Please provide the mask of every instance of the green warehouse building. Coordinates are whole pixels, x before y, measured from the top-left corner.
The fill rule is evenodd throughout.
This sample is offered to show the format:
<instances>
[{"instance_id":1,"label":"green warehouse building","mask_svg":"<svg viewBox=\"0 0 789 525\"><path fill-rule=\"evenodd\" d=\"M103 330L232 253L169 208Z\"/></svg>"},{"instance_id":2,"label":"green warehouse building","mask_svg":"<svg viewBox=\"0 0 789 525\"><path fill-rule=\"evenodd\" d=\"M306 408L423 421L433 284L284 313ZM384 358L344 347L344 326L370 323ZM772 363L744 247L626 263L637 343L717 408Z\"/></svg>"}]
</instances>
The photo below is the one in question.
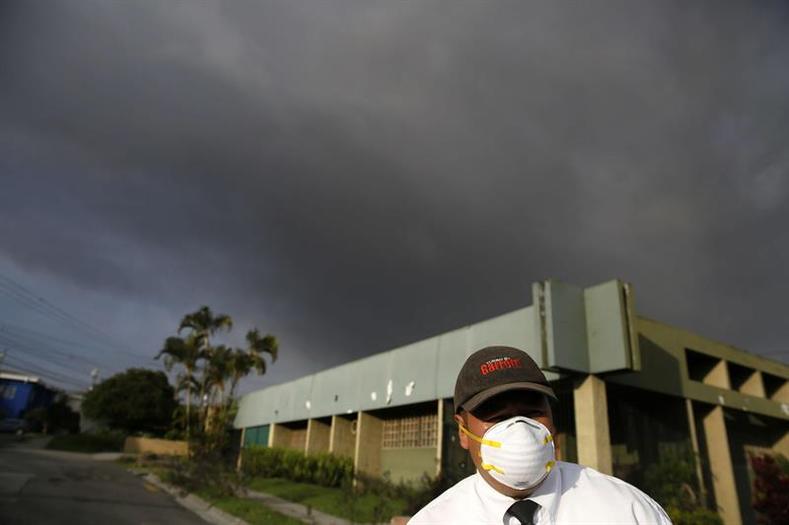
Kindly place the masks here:
<instances>
[{"instance_id":1,"label":"green warehouse building","mask_svg":"<svg viewBox=\"0 0 789 525\"><path fill-rule=\"evenodd\" d=\"M464 450L459 447L452 403L455 378L467 356L479 348L495 344L515 346L528 352L545 372L560 399L554 415L560 459L577 462L630 481L672 452L691 449L698 455L697 474L704 494L718 509L726 525L756 523L750 504L751 494L747 452L771 450L789 456L789 366L638 315L635 310L631 285L616 280L586 288L547 280L532 285L532 305L484 321L281 384L247 394L241 400L234 426L241 430L242 446L257 445L298 449L308 453L325 452L352 457L356 471L375 476L388 474L392 480L415 480L440 474L455 479L472 472Z\"/></svg>"}]
</instances>

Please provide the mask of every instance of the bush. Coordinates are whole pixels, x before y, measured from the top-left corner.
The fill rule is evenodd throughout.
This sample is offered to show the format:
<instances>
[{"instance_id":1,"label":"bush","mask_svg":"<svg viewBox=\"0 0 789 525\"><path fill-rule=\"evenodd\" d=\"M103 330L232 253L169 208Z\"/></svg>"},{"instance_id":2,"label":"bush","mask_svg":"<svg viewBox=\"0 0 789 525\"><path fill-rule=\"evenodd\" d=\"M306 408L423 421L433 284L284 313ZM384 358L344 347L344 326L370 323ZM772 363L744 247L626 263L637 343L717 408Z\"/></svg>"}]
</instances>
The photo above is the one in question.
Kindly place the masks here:
<instances>
[{"instance_id":1,"label":"bush","mask_svg":"<svg viewBox=\"0 0 789 525\"><path fill-rule=\"evenodd\" d=\"M177 461L164 475L164 481L178 486L190 492L204 492L209 494L213 497L235 496L242 484L233 467L220 460L211 460L208 456L185 461Z\"/></svg>"},{"instance_id":2,"label":"bush","mask_svg":"<svg viewBox=\"0 0 789 525\"><path fill-rule=\"evenodd\" d=\"M763 524L789 524L789 464L781 454L776 457L767 454L749 455L750 463L754 473L752 506L758 514L758 523Z\"/></svg>"},{"instance_id":3,"label":"bush","mask_svg":"<svg viewBox=\"0 0 789 525\"><path fill-rule=\"evenodd\" d=\"M353 475L353 463L350 458L340 457L325 453L306 455L298 451L280 448L269 448L254 446L242 450L242 471L245 475L271 478L275 477L316 484L327 487L338 487L351 482Z\"/></svg>"},{"instance_id":4,"label":"bush","mask_svg":"<svg viewBox=\"0 0 789 525\"><path fill-rule=\"evenodd\" d=\"M691 451L665 455L660 462L649 466L644 473L643 484L644 491L661 504L675 525L722 525L722 520L717 513L704 507L698 496L699 490L695 464L695 457Z\"/></svg>"},{"instance_id":5,"label":"bush","mask_svg":"<svg viewBox=\"0 0 789 525\"><path fill-rule=\"evenodd\" d=\"M673 525L722 525L721 517L714 511L704 508L697 508L690 510L685 510L675 507L669 506L665 508L672 521Z\"/></svg>"}]
</instances>

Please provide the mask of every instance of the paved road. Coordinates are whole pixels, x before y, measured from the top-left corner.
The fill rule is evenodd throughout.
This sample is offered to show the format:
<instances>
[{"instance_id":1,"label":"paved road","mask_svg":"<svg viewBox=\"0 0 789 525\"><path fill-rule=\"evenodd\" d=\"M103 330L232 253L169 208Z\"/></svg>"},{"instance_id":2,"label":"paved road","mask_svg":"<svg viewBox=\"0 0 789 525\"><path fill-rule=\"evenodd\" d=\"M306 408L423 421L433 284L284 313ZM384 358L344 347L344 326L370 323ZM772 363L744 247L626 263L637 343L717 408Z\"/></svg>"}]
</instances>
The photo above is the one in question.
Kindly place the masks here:
<instances>
[{"instance_id":1,"label":"paved road","mask_svg":"<svg viewBox=\"0 0 789 525\"><path fill-rule=\"evenodd\" d=\"M201 519L183 508L164 493L113 463L97 461L86 455L45 450L36 447L37 443L10 444L0 442L0 522L4 525L39 524L164 525L206 525Z\"/></svg>"}]
</instances>

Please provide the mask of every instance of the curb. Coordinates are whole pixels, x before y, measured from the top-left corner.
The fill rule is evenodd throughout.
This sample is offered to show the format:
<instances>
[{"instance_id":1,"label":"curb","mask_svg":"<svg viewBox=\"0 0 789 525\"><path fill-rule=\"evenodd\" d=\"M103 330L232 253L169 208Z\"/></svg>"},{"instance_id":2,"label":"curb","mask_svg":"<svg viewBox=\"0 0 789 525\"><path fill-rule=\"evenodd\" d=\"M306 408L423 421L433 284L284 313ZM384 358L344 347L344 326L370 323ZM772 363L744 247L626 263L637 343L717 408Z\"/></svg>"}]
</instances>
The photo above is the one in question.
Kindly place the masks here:
<instances>
[{"instance_id":1,"label":"curb","mask_svg":"<svg viewBox=\"0 0 789 525\"><path fill-rule=\"evenodd\" d=\"M200 517L207 522L216 525L250 525L246 521L223 511L215 507L201 498L193 494L185 493L179 489L163 482L154 474L149 473L142 477L147 482L155 486L173 497L179 504Z\"/></svg>"}]
</instances>

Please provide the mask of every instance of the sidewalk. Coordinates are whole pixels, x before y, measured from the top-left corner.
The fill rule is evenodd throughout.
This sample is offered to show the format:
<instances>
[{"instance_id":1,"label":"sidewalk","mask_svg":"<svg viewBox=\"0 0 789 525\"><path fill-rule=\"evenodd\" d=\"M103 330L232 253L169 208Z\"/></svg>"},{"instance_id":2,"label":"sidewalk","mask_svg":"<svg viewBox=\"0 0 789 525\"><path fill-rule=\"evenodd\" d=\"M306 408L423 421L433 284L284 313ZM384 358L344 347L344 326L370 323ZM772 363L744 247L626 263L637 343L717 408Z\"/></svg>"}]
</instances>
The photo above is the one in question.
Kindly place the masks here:
<instances>
[{"instance_id":1,"label":"sidewalk","mask_svg":"<svg viewBox=\"0 0 789 525\"><path fill-rule=\"evenodd\" d=\"M307 507L301 504L288 501L272 495L243 488L243 492L240 496L260 502L267 507L280 513L300 520L306 523L317 525L354 525L350 521Z\"/></svg>"}]
</instances>

